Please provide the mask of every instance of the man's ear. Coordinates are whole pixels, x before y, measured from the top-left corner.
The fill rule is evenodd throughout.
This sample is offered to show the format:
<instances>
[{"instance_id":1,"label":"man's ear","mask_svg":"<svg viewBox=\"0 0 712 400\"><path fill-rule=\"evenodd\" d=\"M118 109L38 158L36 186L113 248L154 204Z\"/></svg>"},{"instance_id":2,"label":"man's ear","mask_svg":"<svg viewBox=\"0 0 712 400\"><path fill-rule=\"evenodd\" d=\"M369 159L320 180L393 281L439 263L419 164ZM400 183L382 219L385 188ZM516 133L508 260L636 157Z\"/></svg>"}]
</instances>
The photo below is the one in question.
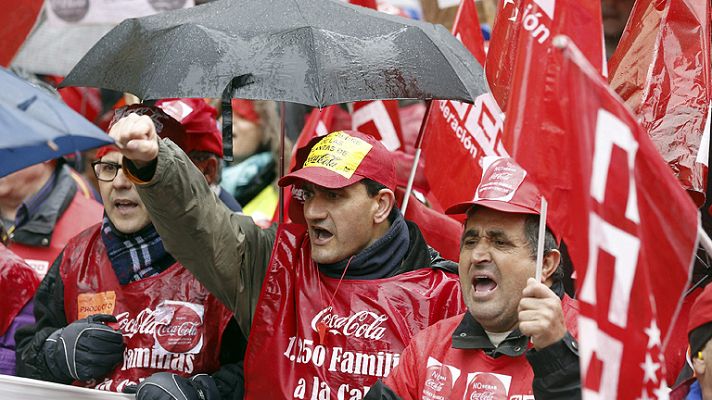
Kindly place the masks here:
<instances>
[{"instance_id":1,"label":"man's ear","mask_svg":"<svg viewBox=\"0 0 712 400\"><path fill-rule=\"evenodd\" d=\"M217 158L213 157L209 157L196 163L195 163L204 175L207 181L210 185L217 183L217 179L218 163L220 162Z\"/></svg>"},{"instance_id":2,"label":"man's ear","mask_svg":"<svg viewBox=\"0 0 712 400\"><path fill-rule=\"evenodd\" d=\"M390 213L392 209L395 205L395 197L394 193L390 189L384 188L379 191L375 197L376 203L376 208L374 216L374 223L379 224L387 220Z\"/></svg>"},{"instance_id":3,"label":"man's ear","mask_svg":"<svg viewBox=\"0 0 712 400\"><path fill-rule=\"evenodd\" d=\"M697 357L693 357L692 360L692 366L695 372L695 375L699 377L700 376L704 375L705 371L705 362Z\"/></svg>"},{"instance_id":4,"label":"man's ear","mask_svg":"<svg viewBox=\"0 0 712 400\"><path fill-rule=\"evenodd\" d=\"M542 274L542 282L546 283L550 285L551 283L551 278L557 269L561 261L561 254L557 249L553 249L547 251L544 255L543 259Z\"/></svg>"}]
</instances>

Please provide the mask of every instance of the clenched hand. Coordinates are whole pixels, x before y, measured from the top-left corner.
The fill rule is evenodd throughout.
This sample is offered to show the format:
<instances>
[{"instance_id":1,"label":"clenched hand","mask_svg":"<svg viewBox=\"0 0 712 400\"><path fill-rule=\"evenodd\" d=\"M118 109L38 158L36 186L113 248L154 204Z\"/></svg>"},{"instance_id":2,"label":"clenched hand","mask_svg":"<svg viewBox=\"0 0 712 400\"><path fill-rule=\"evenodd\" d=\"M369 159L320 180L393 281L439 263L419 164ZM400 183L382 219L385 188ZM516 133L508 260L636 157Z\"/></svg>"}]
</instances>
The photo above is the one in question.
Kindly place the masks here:
<instances>
[{"instance_id":1,"label":"clenched hand","mask_svg":"<svg viewBox=\"0 0 712 400\"><path fill-rule=\"evenodd\" d=\"M115 140L116 145L124 156L132 161L139 168L146 165L156 159L158 155L158 137L154 123L149 116L142 116L132 113L116 122L109 131L109 135Z\"/></svg>"},{"instance_id":2,"label":"clenched hand","mask_svg":"<svg viewBox=\"0 0 712 400\"><path fill-rule=\"evenodd\" d=\"M561 340L565 335L567 330L565 325L561 301L557 295L548 287L542 283L538 282L533 278L529 278L518 307L519 328L522 333L530 337L533 345L536 350L540 350Z\"/></svg>"}]
</instances>

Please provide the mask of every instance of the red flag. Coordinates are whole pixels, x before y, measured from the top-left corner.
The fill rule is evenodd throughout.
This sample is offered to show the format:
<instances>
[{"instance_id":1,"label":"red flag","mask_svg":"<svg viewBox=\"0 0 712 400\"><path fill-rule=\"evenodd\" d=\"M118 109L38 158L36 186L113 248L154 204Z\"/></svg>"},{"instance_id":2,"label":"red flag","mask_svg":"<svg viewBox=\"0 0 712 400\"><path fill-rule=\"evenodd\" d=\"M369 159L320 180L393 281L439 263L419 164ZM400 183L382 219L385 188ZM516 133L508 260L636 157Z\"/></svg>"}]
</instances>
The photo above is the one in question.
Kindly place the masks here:
<instances>
[{"instance_id":1,"label":"red flag","mask_svg":"<svg viewBox=\"0 0 712 400\"><path fill-rule=\"evenodd\" d=\"M712 82L710 75L710 2L693 0L669 1L638 0L635 4L620 42L610 61L610 84L637 116L642 126L649 134L659 151L677 176L682 185L700 206L704 203L708 167L701 161L706 161L707 153L706 148L699 154L700 144L710 106ZM698 154L706 160L697 160Z\"/></svg>"},{"instance_id":2,"label":"red flag","mask_svg":"<svg viewBox=\"0 0 712 400\"><path fill-rule=\"evenodd\" d=\"M460 246L459 241L463 231L463 224L448 216L443 213L424 205L412 194L405 215L405 219L415 222L421 231L426 242L441 254L442 257L456 262L459 260ZM399 206L401 206L405 190L399 187L396 192L396 198Z\"/></svg>"},{"instance_id":3,"label":"red flag","mask_svg":"<svg viewBox=\"0 0 712 400\"><path fill-rule=\"evenodd\" d=\"M7 67L11 62L32 29L41 10L44 0L24 0L22 1L4 1L0 3L1 8L5 11L0 15L0 42L0 65Z\"/></svg>"},{"instance_id":4,"label":"red flag","mask_svg":"<svg viewBox=\"0 0 712 400\"><path fill-rule=\"evenodd\" d=\"M643 129L597 71L574 46L564 39L565 50L551 52L556 66L547 76L546 91L539 85L526 85L520 81L528 79L543 81L539 76L516 75L512 103L521 104L520 108L510 108L506 130L515 126L509 120L535 119L536 123L520 132L513 152L517 161L531 174L553 211L552 227L566 238L570 255L579 278L577 282L580 306L579 343L582 367L583 397L604 399L667 398L667 383L662 355L687 284L696 247L698 213L693 203L680 187Z\"/></svg>"},{"instance_id":5,"label":"red flag","mask_svg":"<svg viewBox=\"0 0 712 400\"><path fill-rule=\"evenodd\" d=\"M481 157L489 155L507 155L501 142L502 128L501 111L489 93L478 97L473 105L452 101L433 101L423 133L423 153L425 160L425 174L430 185L431 193L443 207L473 198L477 182L471 177L481 175ZM452 31L482 64L484 60L484 42L479 26L479 21L474 0L462 0Z\"/></svg>"},{"instance_id":6,"label":"red flag","mask_svg":"<svg viewBox=\"0 0 712 400\"><path fill-rule=\"evenodd\" d=\"M525 52L530 52L534 60L544 60L552 39L556 34L565 34L573 40L599 72L605 75L605 50L603 44L601 5L599 0L524 0L516 2L512 0L503 0L499 5L490 42L485 68L487 79L495 99L502 109L506 110L516 57ZM522 32L533 39L525 42L520 40ZM528 48L523 49L524 42Z\"/></svg>"},{"instance_id":7,"label":"red flag","mask_svg":"<svg viewBox=\"0 0 712 400\"><path fill-rule=\"evenodd\" d=\"M359 102L353 103L352 122L352 129L368 134L380 140L389 151L403 150L403 137L400 124L398 105L397 100L376 100L378 101Z\"/></svg>"}]
</instances>

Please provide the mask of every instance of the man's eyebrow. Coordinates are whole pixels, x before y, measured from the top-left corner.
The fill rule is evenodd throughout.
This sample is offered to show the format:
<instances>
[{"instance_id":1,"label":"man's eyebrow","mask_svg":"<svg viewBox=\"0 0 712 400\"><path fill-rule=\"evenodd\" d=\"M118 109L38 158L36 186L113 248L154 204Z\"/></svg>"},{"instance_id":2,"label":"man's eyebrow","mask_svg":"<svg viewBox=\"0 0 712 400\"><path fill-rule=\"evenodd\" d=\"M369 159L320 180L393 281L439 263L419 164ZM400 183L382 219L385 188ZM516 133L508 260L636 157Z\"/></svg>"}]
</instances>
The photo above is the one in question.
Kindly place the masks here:
<instances>
[{"instance_id":1,"label":"man's eyebrow","mask_svg":"<svg viewBox=\"0 0 712 400\"><path fill-rule=\"evenodd\" d=\"M469 229L463 233L461 237L461 242L468 238L477 237L479 237L479 232L474 229Z\"/></svg>"}]
</instances>

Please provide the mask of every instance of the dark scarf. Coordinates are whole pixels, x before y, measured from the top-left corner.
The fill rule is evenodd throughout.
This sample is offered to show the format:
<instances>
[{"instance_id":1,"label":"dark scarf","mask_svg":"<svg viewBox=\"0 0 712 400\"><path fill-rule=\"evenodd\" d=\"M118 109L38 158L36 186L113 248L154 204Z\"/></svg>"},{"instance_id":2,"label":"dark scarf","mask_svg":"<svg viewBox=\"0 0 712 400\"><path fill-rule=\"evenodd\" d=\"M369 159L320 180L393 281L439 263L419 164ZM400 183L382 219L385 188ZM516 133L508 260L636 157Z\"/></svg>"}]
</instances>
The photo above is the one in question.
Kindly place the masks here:
<instances>
[{"instance_id":1,"label":"dark scarf","mask_svg":"<svg viewBox=\"0 0 712 400\"><path fill-rule=\"evenodd\" d=\"M152 224L150 224L134 234L127 235L119 232L105 215L102 222L101 235L109 259L121 285L125 284L158 274L175 263L175 259L165 250L161 239Z\"/></svg>"},{"instance_id":2,"label":"dark scarf","mask_svg":"<svg viewBox=\"0 0 712 400\"><path fill-rule=\"evenodd\" d=\"M340 278L348 262L348 269L344 275L344 279L361 279L365 280L385 278L394 275L401 265L409 248L410 242L409 231L405 221L400 212L384 236L377 240L368 247L352 257L333 264L318 264L320 271L331 278Z\"/></svg>"}]
</instances>

